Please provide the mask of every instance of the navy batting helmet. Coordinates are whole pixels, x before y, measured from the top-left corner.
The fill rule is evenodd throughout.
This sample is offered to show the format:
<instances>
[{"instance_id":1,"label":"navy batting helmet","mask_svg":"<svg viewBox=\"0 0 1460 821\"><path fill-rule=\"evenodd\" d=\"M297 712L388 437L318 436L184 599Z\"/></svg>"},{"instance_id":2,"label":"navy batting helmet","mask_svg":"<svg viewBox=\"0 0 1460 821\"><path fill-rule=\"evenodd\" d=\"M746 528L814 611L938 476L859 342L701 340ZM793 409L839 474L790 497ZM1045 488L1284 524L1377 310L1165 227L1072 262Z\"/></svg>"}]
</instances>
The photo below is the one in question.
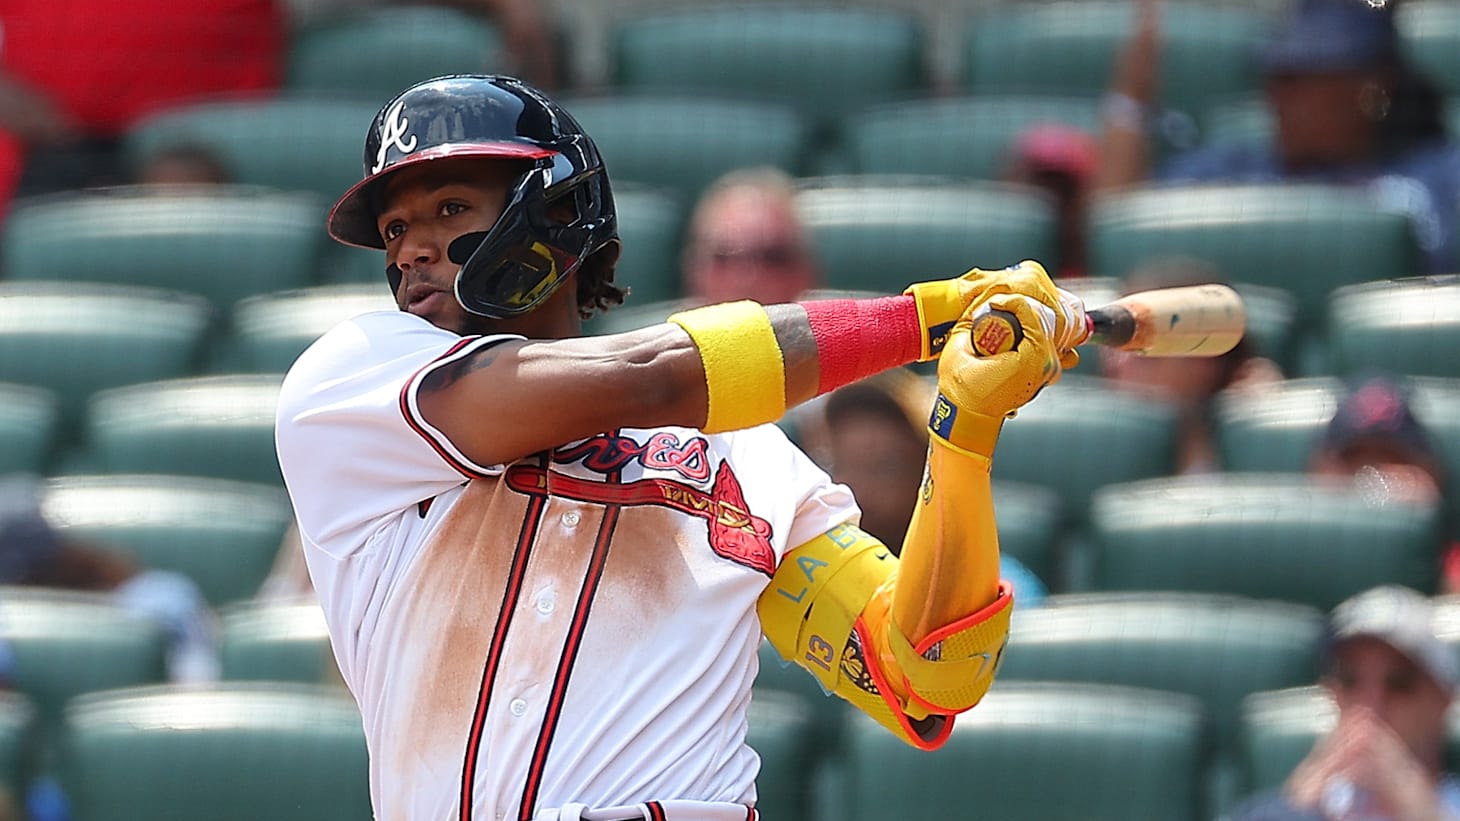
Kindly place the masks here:
<instances>
[{"instance_id":1,"label":"navy batting helmet","mask_svg":"<svg viewBox=\"0 0 1460 821\"><path fill-rule=\"evenodd\" d=\"M364 150L364 179L349 189L335 205L328 219L329 235L345 244L381 249L385 246L377 225L383 187L390 175L402 168L439 159L468 157L521 160L528 166L510 191L503 213L489 231L468 233L450 243L446 256L460 267L455 288L457 300L470 312L500 319L529 312L550 296L590 255L618 241L615 211L606 171L596 146L578 123L542 92L515 78L495 75L456 75L427 80L403 91L382 108L370 126ZM571 197L573 217L566 223L549 215L567 197ZM399 286L400 271L393 266L386 271L393 291ZM617 253L606 255L610 267Z\"/></svg>"}]
</instances>

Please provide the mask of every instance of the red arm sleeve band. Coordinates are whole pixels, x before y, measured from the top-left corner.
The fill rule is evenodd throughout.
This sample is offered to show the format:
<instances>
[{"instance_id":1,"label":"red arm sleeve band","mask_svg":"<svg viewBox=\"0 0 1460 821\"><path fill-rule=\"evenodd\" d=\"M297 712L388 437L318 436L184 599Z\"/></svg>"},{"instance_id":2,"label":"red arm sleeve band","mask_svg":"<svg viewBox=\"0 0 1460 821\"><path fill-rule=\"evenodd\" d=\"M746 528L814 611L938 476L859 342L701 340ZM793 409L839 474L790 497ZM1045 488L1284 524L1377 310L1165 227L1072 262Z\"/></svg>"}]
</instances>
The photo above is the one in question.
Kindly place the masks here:
<instances>
[{"instance_id":1,"label":"red arm sleeve band","mask_svg":"<svg viewBox=\"0 0 1460 821\"><path fill-rule=\"evenodd\" d=\"M923 332L914 298L909 294L869 299L845 299L802 302L817 349L820 366L819 395L883 371L917 361L920 354Z\"/></svg>"}]
</instances>

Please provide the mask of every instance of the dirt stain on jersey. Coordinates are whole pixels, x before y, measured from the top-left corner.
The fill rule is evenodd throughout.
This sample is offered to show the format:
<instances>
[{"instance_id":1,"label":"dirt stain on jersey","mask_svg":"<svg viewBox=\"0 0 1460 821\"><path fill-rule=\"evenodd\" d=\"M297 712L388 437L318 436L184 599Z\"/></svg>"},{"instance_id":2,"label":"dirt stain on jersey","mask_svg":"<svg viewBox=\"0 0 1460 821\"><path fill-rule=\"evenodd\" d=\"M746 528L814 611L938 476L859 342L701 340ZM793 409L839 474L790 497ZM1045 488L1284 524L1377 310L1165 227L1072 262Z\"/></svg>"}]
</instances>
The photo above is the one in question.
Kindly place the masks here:
<instances>
[{"instance_id":1,"label":"dirt stain on jersey","mask_svg":"<svg viewBox=\"0 0 1460 821\"><path fill-rule=\"evenodd\" d=\"M674 510L645 506L630 506L621 510L594 610L633 628L657 621L662 614L672 611L697 589L697 581L690 569L687 555L696 550L709 552L702 522L694 522L686 529L687 515Z\"/></svg>"}]
</instances>

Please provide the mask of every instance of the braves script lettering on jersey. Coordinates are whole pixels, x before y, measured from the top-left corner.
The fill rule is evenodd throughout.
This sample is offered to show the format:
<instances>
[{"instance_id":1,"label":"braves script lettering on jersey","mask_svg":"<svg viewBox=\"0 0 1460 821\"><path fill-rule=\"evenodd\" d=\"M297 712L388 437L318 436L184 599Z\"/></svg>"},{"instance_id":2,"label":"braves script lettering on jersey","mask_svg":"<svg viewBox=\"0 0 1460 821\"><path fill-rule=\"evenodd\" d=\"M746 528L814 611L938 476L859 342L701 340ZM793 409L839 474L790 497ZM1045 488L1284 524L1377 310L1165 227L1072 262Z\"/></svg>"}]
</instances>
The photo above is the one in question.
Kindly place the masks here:
<instances>
[{"instance_id":1,"label":"braves script lettering on jersey","mask_svg":"<svg viewBox=\"0 0 1460 821\"><path fill-rule=\"evenodd\" d=\"M752 818L758 757L745 744L746 714L761 633L754 607L781 555L857 514L854 501L772 426L709 437L692 429L617 430L504 466L474 465L416 412L416 391L427 372L510 337L461 337L404 312L379 312L360 316L332 330L302 355L284 382L279 408L278 451L341 673L361 706L371 757L372 800L381 819L524 819L569 817L588 807L587 817L641 817ZM633 814L603 815L605 807L629 807Z\"/></svg>"}]
</instances>

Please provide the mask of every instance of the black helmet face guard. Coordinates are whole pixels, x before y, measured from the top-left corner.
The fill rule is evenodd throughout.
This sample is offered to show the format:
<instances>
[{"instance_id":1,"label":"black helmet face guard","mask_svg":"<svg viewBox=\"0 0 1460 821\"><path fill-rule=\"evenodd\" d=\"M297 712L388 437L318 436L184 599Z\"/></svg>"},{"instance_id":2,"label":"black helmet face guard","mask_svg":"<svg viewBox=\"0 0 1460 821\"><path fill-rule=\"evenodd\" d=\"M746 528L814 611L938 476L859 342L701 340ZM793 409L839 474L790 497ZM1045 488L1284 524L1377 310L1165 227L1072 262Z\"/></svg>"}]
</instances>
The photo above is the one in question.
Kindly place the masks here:
<instances>
[{"instance_id":1,"label":"black helmet face guard","mask_svg":"<svg viewBox=\"0 0 1460 821\"><path fill-rule=\"evenodd\" d=\"M602 215L585 219L582 215L595 213L592 200L602 180L597 169L579 170L561 154L543 161L523 175L510 192L503 212L490 231L469 233L454 240L448 248L448 259L461 266L454 288L458 300L470 313L493 318L506 318L530 312L552 295L589 254L601 247L605 240L599 239L605 228L612 230L612 218ZM571 215L566 223L552 215L553 205L570 196Z\"/></svg>"}]
</instances>

